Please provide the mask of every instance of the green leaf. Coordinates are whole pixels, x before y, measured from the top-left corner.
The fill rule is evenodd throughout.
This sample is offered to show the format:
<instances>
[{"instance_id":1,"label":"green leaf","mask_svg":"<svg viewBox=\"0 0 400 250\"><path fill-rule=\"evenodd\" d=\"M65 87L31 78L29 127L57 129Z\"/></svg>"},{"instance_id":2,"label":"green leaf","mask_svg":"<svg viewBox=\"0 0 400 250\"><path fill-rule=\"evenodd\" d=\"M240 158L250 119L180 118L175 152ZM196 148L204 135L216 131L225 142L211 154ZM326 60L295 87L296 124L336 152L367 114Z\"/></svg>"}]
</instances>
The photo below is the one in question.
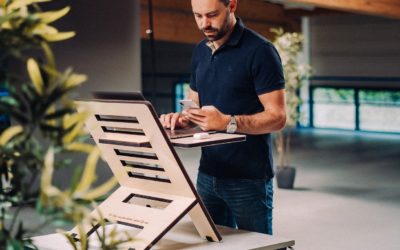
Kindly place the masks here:
<instances>
[{"instance_id":1,"label":"green leaf","mask_svg":"<svg viewBox=\"0 0 400 250\"><path fill-rule=\"evenodd\" d=\"M15 125L15 126L10 127L5 130L0 136L0 146L4 146L7 143L13 138L17 135L23 132L23 127L19 125Z\"/></svg>"},{"instance_id":2,"label":"green leaf","mask_svg":"<svg viewBox=\"0 0 400 250\"><path fill-rule=\"evenodd\" d=\"M75 32L73 31L69 31L71 32L67 32L49 33L45 33L40 35L47 41L52 42L53 42L65 40L69 39L75 36Z\"/></svg>"},{"instance_id":3,"label":"green leaf","mask_svg":"<svg viewBox=\"0 0 400 250\"><path fill-rule=\"evenodd\" d=\"M49 67L55 70L56 68L56 64L54 55L50 47L47 43L43 42L42 41L41 46L45 54L48 64Z\"/></svg>"},{"instance_id":4,"label":"green leaf","mask_svg":"<svg viewBox=\"0 0 400 250\"><path fill-rule=\"evenodd\" d=\"M64 88L69 89L74 88L78 86L82 83L86 81L87 80L87 76L83 74L71 74L67 80L64 85Z\"/></svg>"},{"instance_id":5,"label":"green leaf","mask_svg":"<svg viewBox=\"0 0 400 250\"><path fill-rule=\"evenodd\" d=\"M62 233L67 239L73 248L74 250L78 250L76 241L73 239L69 232L62 232ZM57 233L61 233L60 231Z\"/></svg>"},{"instance_id":6,"label":"green leaf","mask_svg":"<svg viewBox=\"0 0 400 250\"><path fill-rule=\"evenodd\" d=\"M51 1L49 0L15 0L11 2L11 4L6 7L9 13L12 10L18 9L24 7L25 7L34 3L47 2Z\"/></svg>"},{"instance_id":7,"label":"green leaf","mask_svg":"<svg viewBox=\"0 0 400 250\"><path fill-rule=\"evenodd\" d=\"M19 110L12 110L10 114L11 117L15 119L20 123L24 125L28 124L30 120L29 116L27 116L27 114L22 112Z\"/></svg>"},{"instance_id":8,"label":"green leaf","mask_svg":"<svg viewBox=\"0 0 400 250\"><path fill-rule=\"evenodd\" d=\"M27 64L28 72L36 91L39 95L43 95L44 90L43 87L43 81L40 70L38 65L34 59L30 58L29 60L28 58Z\"/></svg>"},{"instance_id":9,"label":"green leaf","mask_svg":"<svg viewBox=\"0 0 400 250\"><path fill-rule=\"evenodd\" d=\"M86 162L80 183L79 184L76 189L76 192L85 192L89 189L91 185L96 179L96 171L97 162L100 156L100 151L98 148L94 148L87 158Z\"/></svg>"},{"instance_id":10,"label":"green leaf","mask_svg":"<svg viewBox=\"0 0 400 250\"><path fill-rule=\"evenodd\" d=\"M59 73L55 67L55 64L54 67L48 65L44 65L43 68L43 69L48 75L52 77L56 77L59 76L60 73Z\"/></svg>"},{"instance_id":11,"label":"green leaf","mask_svg":"<svg viewBox=\"0 0 400 250\"><path fill-rule=\"evenodd\" d=\"M85 143L79 143L75 142L66 146L66 149L72 151L84 152L88 154L89 154L93 151L95 147L91 144Z\"/></svg>"},{"instance_id":12,"label":"green leaf","mask_svg":"<svg viewBox=\"0 0 400 250\"><path fill-rule=\"evenodd\" d=\"M41 176L40 185L41 191L47 196L55 196L61 194L60 190L53 186L52 185L52 178L54 170L54 150L51 146L47 152L45 158L43 171Z\"/></svg>"},{"instance_id":13,"label":"green leaf","mask_svg":"<svg viewBox=\"0 0 400 250\"><path fill-rule=\"evenodd\" d=\"M40 128L45 131L50 132L55 132L62 133L60 132L64 131L63 127L59 126L52 126L44 123L40 123Z\"/></svg>"},{"instance_id":14,"label":"green leaf","mask_svg":"<svg viewBox=\"0 0 400 250\"><path fill-rule=\"evenodd\" d=\"M67 114L70 114L74 112L75 110L71 108L63 108L65 109L58 110L52 113L46 114L44 117L45 120L47 120L61 118Z\"/></svg>"},{"instance_id":15,"label":"green leaf","mask_svg":"<svg viewBox=\"0 0 400 250\"><path fill-rule=\"evenodd\" d=\"M80 235L81 248L85 250L88 249L88 238L83 226L82 225L78 225L79 237Z\"/></svg>"},{"instance_id":16,"label":"green leaf","mask_svg":"<svg viewBox=\"0 0 400 250\"><path fill-rule=\"evenodd\" d=\"M7 22L13 18L18 16L18 13L14 12L4 15L0 16L0 27L3 23Z\"/></svg>"},{"instance_id":17,"label":"green leaf","mask_svg":"<svg viewBox=\"0 0 400 250\"><path fill-rule=\"evenodd\" d=\"M39 95L38 95L36 91L34 86L29 84L26 84L22 86L22 93L15 93L15 95L18 99L19 103L25 104L23 105L26 107L32 107L31 103L36 99L44 99Z\"/></svg>"},{"instance_id":18,"label":"green leaf","mask_svg":"<svg viewBox=\"0 0 400 250\"><path fill-rule=\"evenodd\" d=\"M0 111L2 114L9 115L11 114L13 109L18 107L9 103L3 102L0 101Z\"/></svg>"},{"instance_id":19,"label":"green leaf","mask_svg":"<svg viewBox=\"0 0 400 250\"><path fill-rule=\"evenodd\" d=\"M83 123L86 119L88 117L88 113L86 112L78 112L80 113L75 113L64 117L63 124L64 128L70 128L70 127L79 123Z\"/></svg>"},{"instance_id":20,"label":"green leaf","mask_svg":"<svg viewBox=\"0 0 400 250\"><path fill-rule=\"evenodd\" d=\"M33 35L37 35L43 37L46 35L54 34L58 34L58 30L54 27L50 25L44 24L46 23L40 23L39 21L39 23L31 28L31 32Z\"/></svg>"},{"instance_id":21,"label":"green leaf","mask_svg":"<svg viewBox=\"0 0 400 250\"><path fill-rule=\"evenodd\" d=\"M43 113L44 114L49 107L56 104L56 102L60 100L62 97L64 95L69 91L67 90L62 89L58 87L54 89L53 89L51 93L43 101L40 107L39 113Z\"/></svg>"},{"instance_id":22,"label":"green leaf","mask_svg":"<svg viewBox=\"0 0 400 250\"><path fill-rule=\"evenodd\" d=\"M71 128L73 129L69 129L67 133L63 136L63 143L66 144L70 143L77 138L82 131L84 124L83 122L79 122L70 127Z\"/></svg>"},{"instance_id":23,"label":"green leaf","mask_svg":"<svg viewBox=\"0 0 400 250\"><path fill-rule=\"evenodd\" d=\"M83 170L83 168L79 167L75 167L73 175L71 179L71 184L69 189L69 193L71 194L75 191L77 186L78 186L80 178L82 174Z\"/></svg>"},{"instance_id":24,"label":"green leaf","mask_svg":"<svg viewBox=\"0 0 400 250\"><path fill-rule=\"evenodd\" d=\"M68 91L64 90L59 86L58 85L56 86L51 87L53 88L49 88L47 99L42 102L43 104L44 112L45 110L47 115L51 111L50 107L70 107L71 105L64 104L63 100L68 98L67 93L68 95ZM60 106L56 104L61 104L61 106Z\"/></svg>"},{"instance_id":25,"label":"green leaf","mask_svg":"<svg viewBox=\"0 0 400 250\"><path fill-rule=\"evenodd\" d=\"M47 24L55 21L66 15L70 10L70 7L68 6L60 10L55 11L51 11L40 13L36 13L34 16L40 19L42 23L46 23Z\"/></svg>"},{"instance_id":26,"label":"green leaf","mask_svg":"<svg viewBox=\"0 0 400 250\"><path fill-rule=\"evenodd\" d=\"M111 179L99 186L95 188L93 188L82 195L81 198L87 200L94 200L98 198L102 197L109 193L117 184L118 182L116 178L114 177L111 178Z\"/></svg>"}]
</instances>

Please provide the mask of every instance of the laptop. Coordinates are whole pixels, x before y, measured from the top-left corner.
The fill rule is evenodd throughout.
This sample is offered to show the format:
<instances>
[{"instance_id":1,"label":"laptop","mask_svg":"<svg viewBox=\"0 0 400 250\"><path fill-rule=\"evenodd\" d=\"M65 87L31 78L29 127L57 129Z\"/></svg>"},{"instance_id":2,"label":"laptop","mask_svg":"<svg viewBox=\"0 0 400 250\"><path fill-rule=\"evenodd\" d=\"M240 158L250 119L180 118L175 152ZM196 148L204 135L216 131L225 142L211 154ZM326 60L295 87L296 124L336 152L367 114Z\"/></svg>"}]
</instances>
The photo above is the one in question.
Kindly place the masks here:
<instances>
[{"instance_id":1,"label":"laptop","mask_svg":"<svg viewBox=\"0 0 400 250\"><path fill-rule=\"evenodd\" d=\"M98 91L94 91L96 92L92 92L92 96L97 99L116 100L130 100L137 101L137 100L141 101L146 100L142 94L143 93L137 92L118 92ZM196 126L197 127L193 127L185 129L176 129L172 131L169 129L164 129L169 137L171 139L175 139L187 137L190 137L197 133L202 132L203 132L200 127ZM215 131L209 131L209 133L215 133Z\"/></svg>"},{"instance_id":2,"label":"laptop","mask_svg":"<svg viewBox=\"0 0 400 250\"><path fill-rule=\"evenodd\" d=\"M142 94L143 93L137 92L118 92L98 91L94 91L96 92L92 92L92 96L97 99L117 100L146 100Z\"/></svg>"},{"instance_id":3,"label":"laptop","mask_svg":"<svg viewBox=\"0 0 400 250\"><path fill-rule=\"evenodd\" d=\"M175 139L187 137L190 137L197 133L204 132L199 126L195 126L197 127L193 127L184 129L177 129L173 130L173 131L169 129L165 129L166 132L170 139ZM207 131L209 134L214 133L216 133L216 131Z\"/></svg>"}]
</instances>

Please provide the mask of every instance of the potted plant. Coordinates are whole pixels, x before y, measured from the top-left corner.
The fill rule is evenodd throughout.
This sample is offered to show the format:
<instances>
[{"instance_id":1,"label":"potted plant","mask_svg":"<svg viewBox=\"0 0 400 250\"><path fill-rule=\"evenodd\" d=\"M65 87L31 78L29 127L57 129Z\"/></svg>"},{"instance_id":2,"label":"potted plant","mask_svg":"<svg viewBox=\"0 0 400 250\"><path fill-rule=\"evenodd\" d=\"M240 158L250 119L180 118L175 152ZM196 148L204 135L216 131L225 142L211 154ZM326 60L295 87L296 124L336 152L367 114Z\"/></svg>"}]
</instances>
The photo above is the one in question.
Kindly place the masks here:
<instances>
[{"instance_id":1,"label":"potted plant","mask_svg":"<svg viewBox=\"0 0 400 250\"><path fill-rule=\"evenodd\" d=\"M310 71L310 66L303 63L300 63L299 56L302 52L303 37L301 33L293 32L285 32L282 28L270 30L276 35L273 43L280 55L284 71L285 80L286 102L286 107L287 121L284 129L275 133L275 142L278 159L276 175L278 187L290 189L293 188L296 170L290 163L290 158L291 130L295 127L300 116L299 110L299 106L301 103L300 92L299 90L302 84L302 82L308 75Z\"/></svg>"},{"instance_id":2,"label":"potted plant","mask_svg":"<svg viewBox=\"0 0 400 250\"><path fill-rule=\"evenodd\" d=\"M60 10L43 12L38 4L52 0L0 0L0 83L9 95L0 97L0 114L11 118L11 126L0 132L0 248L17 249L36 248L30 238L36 229L26 227L20 216L21 209L27 206L34 208L38 216L45 218L44 223L62 222L71 225L79 224L80 238L79 246L70 235L64 234L75 248L88 249L88 240L82 223L99 224L104 229L105 223L101 215L96 220L89 215L89 207L94 200L105 195L115 186L116 182L114 178L94 188L92 186L96 179L95 171L100 154L99 149L85 141L88 137L83 129L86 113L76 113L74 103L70 96L86 79L85 75L75 73L70 69L59 71L50 44L54 42L68 39L74 36L75 32L60 32L50 24L61 18L69 12L70 8L66 7ZM85 164L76 168L68 188L63 190L52 183L53 172L63 167L75 167L71 160L75 154L84 154L87 159ZM113 249L121 243L132 240L130 237L116 239L114 229L106 235L102 229L97 233L102 249Z\"/></svg>"}]
</instances>

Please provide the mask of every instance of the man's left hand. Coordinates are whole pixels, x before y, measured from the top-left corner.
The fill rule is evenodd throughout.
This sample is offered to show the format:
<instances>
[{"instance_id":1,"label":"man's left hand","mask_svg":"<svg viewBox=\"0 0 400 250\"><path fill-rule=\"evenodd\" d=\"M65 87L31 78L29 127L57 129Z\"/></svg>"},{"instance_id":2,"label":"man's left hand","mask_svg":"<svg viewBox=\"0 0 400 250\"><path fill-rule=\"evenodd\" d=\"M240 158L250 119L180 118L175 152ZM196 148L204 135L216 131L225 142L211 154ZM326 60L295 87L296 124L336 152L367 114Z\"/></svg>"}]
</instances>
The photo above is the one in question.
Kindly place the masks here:
<instances>
[{"instance_id":1,"label":"man's left hand","mask_svg":"<svg viewBox=\"0 0 400 250\"><path fill-rule=\"evenodd\" d=\"M229 115L224 114L220 111L214 106L204 106L200 109L190 109L186 111L183 112L192 122L198 125L201 129L205 131L216 130L218 131L225 130L230 119Z\"/></svg>"}]
</instances>

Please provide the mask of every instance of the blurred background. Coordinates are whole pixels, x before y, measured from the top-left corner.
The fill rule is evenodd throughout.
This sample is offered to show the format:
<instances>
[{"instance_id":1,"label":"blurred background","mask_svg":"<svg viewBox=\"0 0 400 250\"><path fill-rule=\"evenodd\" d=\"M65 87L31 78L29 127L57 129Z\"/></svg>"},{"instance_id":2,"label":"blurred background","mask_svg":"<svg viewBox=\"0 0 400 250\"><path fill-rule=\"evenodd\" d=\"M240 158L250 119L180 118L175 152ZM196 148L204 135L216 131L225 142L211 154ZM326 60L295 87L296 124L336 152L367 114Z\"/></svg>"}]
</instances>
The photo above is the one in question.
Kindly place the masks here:
<instances>
[{"instance_id":1,"label":"blurred background","mask_svg":"<svg viewBox=\"0 0 400 250\"><path fill-rule=\"evenodd\" d=\"M301 32L304 36L304 53L302 61L312 66L312 74L299 90L303 102L299 108L301 115L293 134L293 142L291 162L298 169L293 190L275 188L274 234L279 236L297 240L295 249L398 249L400 228L400 15L400 2L396 0L263 0L239 0L237 14L247 26L271 40L275 38L269 29L280 27L289 32ZM185 98L190 77L190 65L192 48L203 38L196 25L191 10L190 1L176 0L122 0L116 1L60 0L45 6L50 9L71 5L71 12L57 24L61 30L76 30L77 36L73 39L54 45L55 53L61 69L72 65L75 71L87 74L89 78L78 95L86 98L93 91L141 91L153 104L159 114L178 111L177 100ZM200 150L177 150L194 182L195 182ZM99 175L101 180L110 177L110 172L105 165Z\"/></svg>"},{"instance_id":2,"label":"blurred background","mask_svg":"<svg viewBox=\"0 0 400 250\"><path fill-rule=\"evenodd\" d=\"M367 3L359 0L345 1L299 0L283 1L239 0L237 15L242 18L245 24L269 39L274 40L270 28L281 27L290 32L302 32L305 38L304 45L304 61L313 67L311 79L302 86L301 93L303 101L301 127L309 127L384 132L400 132L400 112L398 107L400 100L400 49L398 45L400 38L400 6L397 0L379 0ZM196 25L191 10L190 1L172 0L144 0L138 1L122 0L112 4L104 0L94 2L88 1L71 1L61 0L54 4L62 6L71 5L72 10L59 25L60 29L77 31L77 36L69 41L55 45L57 58L63 66L73 65L76 71L86 73L90 79L81 89L83 97L95 90L114 90L141 91L154 105L160 114L177 110L176 103L185 93L190 75L191 52L195 45L203 38Z\"/></svg>"}]
</instances>

